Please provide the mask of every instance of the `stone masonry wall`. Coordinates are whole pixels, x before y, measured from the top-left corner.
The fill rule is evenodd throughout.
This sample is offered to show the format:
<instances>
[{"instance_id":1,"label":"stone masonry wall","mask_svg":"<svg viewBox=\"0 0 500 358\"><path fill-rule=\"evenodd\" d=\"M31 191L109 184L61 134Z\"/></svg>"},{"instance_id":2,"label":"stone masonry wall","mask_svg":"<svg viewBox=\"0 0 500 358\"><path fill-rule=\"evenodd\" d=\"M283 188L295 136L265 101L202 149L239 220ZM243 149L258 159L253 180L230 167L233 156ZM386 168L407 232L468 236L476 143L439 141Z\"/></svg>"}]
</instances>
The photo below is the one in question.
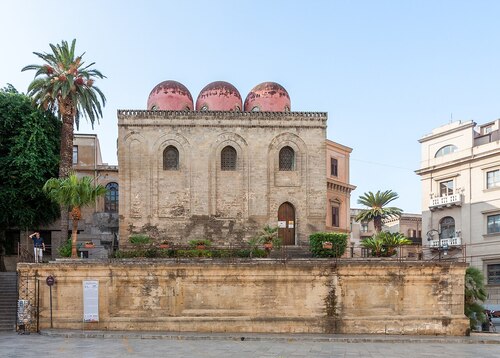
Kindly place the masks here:
<instances>
[{"instance_id":1,"label":"stone masonry wall","mask_svg":"<svg viewBox=\"0 0 500 358\"><path fill-rule=\"evenodd\" d=\"M120 247L127 247L129 235L136 233L146 233L158 240L167 239L181 244L195 238L208 238L219 244L238 243L251 237L267 223L277 227L277 214L279 206L287 201L295 207L295 244L306 244L310 234L325 229L326 168L325 162L326 114L290 112L285 113L136 111L118 111L119 136L118 145L120 196ZM285 146L289 146L294 149L296 157L294 171L279 171L279 150ZM237 165L235 171L222 171L220 160L222 148L231 145L237 152ZM163 170L163 151L169 146L175 146L179 152L179 170Z\"/></svg>"},{"instance_id":2,"label":"stone masonry wall","mask_svg":"<svg viewBox=\"0 0 500 358\"><path fill-rule=\"evenodd\" d=\"M20 299L31 299L22 288L40 279L40 329L50 328L50 293L44 279L51 274L57 280L52 289L53 327L57 329L144 330L160 331L242 332L320 333L333 334L371 334L465 335L468 331L468 320L464 315L464 278L466 265L461 263L400 262L371 260L363 261L338 261L337 265L328 260L290 261L285 264L268 260L243 261L232 263L206 261L178 262L171 260L143 261L121 260L106 262L78 260L63 260L47 264L18 264ZM97 280L99 284L99 323L83 323L83 280Z\"/></svg>"}]
</instances>

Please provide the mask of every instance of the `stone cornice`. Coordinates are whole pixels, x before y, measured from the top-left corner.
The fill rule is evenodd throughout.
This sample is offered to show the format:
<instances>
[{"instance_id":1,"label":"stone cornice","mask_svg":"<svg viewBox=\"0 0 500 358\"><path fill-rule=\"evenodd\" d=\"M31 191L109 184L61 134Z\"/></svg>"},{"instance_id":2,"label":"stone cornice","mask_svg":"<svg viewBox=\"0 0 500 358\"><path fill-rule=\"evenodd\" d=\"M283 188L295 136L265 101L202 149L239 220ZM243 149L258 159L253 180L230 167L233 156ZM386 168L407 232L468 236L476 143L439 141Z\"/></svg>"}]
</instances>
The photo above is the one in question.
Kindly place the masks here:
<instances>
[{"instance_id":1,"label":"stone cornice","mask_svg":"<svg viewBox=\"0 0 500 358\"><path fill-rule=\"evenodd\" d=\"M456 127L433 134L432 133L425 136L418 140L419 143L421 143L437 138L453 133L461 131L472 127L472 128L476 126L476 122L470 121L465 123L464 123Z\"/></svg>"},{"instance_id":2,"label":"stone cornice","mask_svg":"<svg viewBox=\"0 0 500 358\"><path fill-rule=\"evenodd\" d=\"M327 179L327 190L332 190L345 193L349 193L356 188L356 186L341 182L332 180L331 179Z\"/></svg>"},{"instance_id":3,"label":"stone cornice","mask_svg":"<svg viewBox=\"0 0 500 358\"><path fill-rule=\"evenodd\" d=\"M468 155L464 157L455 160L442 163L431 166L425 167L414 171L418 175L423 175L441 170L455 166L458 166L469 163L473 163L486 158L493 156L498 156L500 153L500 148L498 147L491 150L484 152L476 154Z\"/></svg>"},{"instance_id":4,"label":"stone cornice","mask_svg":"<svg viewBox=\"0 0 500 358\"><path fill-rule=\"evenodd\" d=\"M147 118L151 119L162 118L186 118L190 119L207 118L217 118L221 117L226 118L231 118L246 117L258 119L263 118L270 118L283 119L289 117L299 117L304 118L327 119L327 112L248 112L226 111L167 111L157 110L153 111L149 110L117 110L118 119L137 118Z\"/></svg>"},{"instance_id":5,"label":"stone cornice","mask_svg":"<svg viewBox=\"0 0 500 358\"><path fill-rule=\"evenodd\" d=\"M326 129L327 114L322 112L260 112L208 111L157 111L135 110L118 110L118 127L159 127L167 125L181 127L248 127L298 128L309 128Z\"/></svg>"}]
</instances>

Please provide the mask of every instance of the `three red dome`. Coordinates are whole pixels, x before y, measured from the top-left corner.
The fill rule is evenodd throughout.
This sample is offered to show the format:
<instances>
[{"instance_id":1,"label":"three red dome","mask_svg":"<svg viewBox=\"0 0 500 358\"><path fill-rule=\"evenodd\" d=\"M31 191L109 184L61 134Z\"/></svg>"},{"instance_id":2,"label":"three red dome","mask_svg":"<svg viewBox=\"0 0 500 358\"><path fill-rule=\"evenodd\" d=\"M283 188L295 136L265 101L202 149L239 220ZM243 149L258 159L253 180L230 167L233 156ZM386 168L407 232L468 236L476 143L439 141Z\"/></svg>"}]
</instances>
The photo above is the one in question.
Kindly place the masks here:
<instances>
[{"instance_id":1,"label":"three red dome","mask_svg":"<svg viewBox=\"0 0 500 358\"><path fill-rule=\"evenodd\" d=\"M253 111L282 112L287 112L291 110L291 102L287 90L276 82L264 82L254 87L249 93L246 98L243 107L240 92L232 84L222 81L218 81L210 83L201 90L196 102L196 108L193 104L193 100L190 92L184 85L176 81L169 80L160 83L154 87L149 96L147 103L148 110L173 110L177 111L181 110L214 111Z\"/></svg>"}]
</instances>

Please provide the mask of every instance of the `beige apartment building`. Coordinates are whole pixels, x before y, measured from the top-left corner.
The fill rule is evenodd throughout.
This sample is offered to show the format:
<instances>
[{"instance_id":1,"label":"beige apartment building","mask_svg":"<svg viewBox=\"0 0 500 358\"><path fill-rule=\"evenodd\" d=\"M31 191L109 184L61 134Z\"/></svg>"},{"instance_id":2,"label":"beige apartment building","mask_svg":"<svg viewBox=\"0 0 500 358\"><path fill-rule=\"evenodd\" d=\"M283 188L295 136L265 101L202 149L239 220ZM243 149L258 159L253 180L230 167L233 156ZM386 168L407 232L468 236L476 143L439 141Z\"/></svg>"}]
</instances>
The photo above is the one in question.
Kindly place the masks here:
<instances>
[{"instance_id":1,"label":"beige apartment building","mask_svg":"<svg viewBox=\"0 0 500 358\"><path fill-rule=\"evenodd\" d=\"M73 170L80 176L89 176L95 178L95 183L103 185L108 191L105 197L98 199L94 205L82 208L82 219L78 224L79 242L92 241L96 244L96 249L91 250L81 247L80 251L84 257L107 257L113 246L117 245L118 233L118 200L119 196L118 173L118 167L102 162L99 140L96 134L81 134L75 133L73 145ZM68 223L68 231L61 233L59 220L49 225L31 229L40 231L46 245L45 257L57 257L57 248L70 236L72 223L71 218ZM27 248L31 253L32 243L27 235L31 232L27 232L14 228L8 231L8 239L16 245L19 241L23 248ZM10 261L15 262L15 257Z\"/></svg>"},{"instance_id":2,"label":"beige apartment building","mask_svg":"<svg viewBox=\"0 0 500 358\"><path fill-rule=\"evenodd\" d=\"M483 272L489 295L487 304L500 304L500 123L500 119L479 126L473 121L451 123L437 128L419 140L421 144L421 164L416 173L421 176L422 186L422 231L425 235L423 242L436 252L446 253L450 256L463 254L472 266L479 268Z\"/></svg>"}]
</instances>

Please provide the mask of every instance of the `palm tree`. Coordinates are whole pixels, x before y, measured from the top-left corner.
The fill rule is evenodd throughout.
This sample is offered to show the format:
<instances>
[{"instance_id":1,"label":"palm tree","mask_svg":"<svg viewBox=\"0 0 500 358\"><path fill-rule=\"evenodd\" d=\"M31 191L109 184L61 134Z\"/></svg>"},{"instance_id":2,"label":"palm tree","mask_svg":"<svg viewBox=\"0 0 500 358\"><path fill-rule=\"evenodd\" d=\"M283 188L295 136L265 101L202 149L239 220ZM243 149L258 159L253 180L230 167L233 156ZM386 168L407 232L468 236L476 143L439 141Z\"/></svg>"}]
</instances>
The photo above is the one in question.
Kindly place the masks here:
<instances>
[{"instance_id":1,"label":"palm tree","mask_svg":"<svg viewBox=\"0 0 500 358\"><path fill-rule=\"evenodd\" d=\"M386 218L395 217L400 217L402 213L402 209L395 207L384 207L389 203L399 198L398 194L389 189L383 192L379 190L375 194L370 191L360 196L357 202L369 208L367 209L363 209L355 218L356 221L372 221L373 219L375 230L378 234L382 229L382 220Z\"/></svg>"},{"instance_id":2,"label":"palm tree","mask_svg":"<svg viewBox=\"0 0 500 358\"><path fill-rule=\"evenodd\" d=\"M56 45L50 44L53 53L33 53L46 63L42 65L28 65L21 70L36 70L35 77L28 87L28 95L31 96L36 106L55 113L62 121L60 156L59 177L66 177L72 168L73 134L75 122L78 130L80 116L83 115L90 120L93 127L95 121L102 117L102 109L106 101L104 94L94 84L96 78L106 78L100 71L91 68L95 63L86 64L82 60L84 53L75 57L76 38L70 45L65 40Z\"/></svg>"},{"instance_id":3,"label":"palm tree","mask_svg":"<svg viewBox=\"0 0 500 358\"><path fill-rule=\"evenodd\" d=\"M53 53L42 53L34 52L35 55L42 59L45 63L41 65L28 65L21 70L36 70L35 77L28 87L28 92L37 107L54 112L62 121L59 172L59 178L66 177L72 169L73 155L73 135L75 122L78 130L80 116L82 115L90 121L93 127L95 121L102 117L101 101L104 108L106 100L104 95L98 87L94 86L95 79L101 79L106 77L99 71L91 68L95 62L86 65L82 60L84 53L75 57L76 38L70 46L66 40L57 45L49 44ZM61 207L61 231L62 235L60 239L65 241L68 227L68 216L66 211Z\"/></svg>"},{"instance_id":4,"label":"palm tree","mask_svg":"<svg viewBox=\"0 0 500 358\"><path fill-rule=\"evenodd\" d=\"M73 221L72 230L72 246L71 257L76 259L77 255L76 249L78 222L81 218L81 207L93 204L98 197L102 196L106 193L106 189L101 185L96 185L91 177L86 176L79 179L75 173L70 173L69 176L62 178L52 178L47 181L43 187L43 190L51 200L56 202L63 207L71 210L71 216Z\"/></svg>"},{"instance_id":5,"label":"palm tree","mask_svg":"<svg viewBox=\"0 0 500 358\"><path fill-rule=\"evenodd\" d=\"M475 329L478 324L486 321L486 317L484 313L485 308L480 303L485 301L487 297L487 293L484 286L484 278L482 272L478 269L474 267L468 267L466 270L464 300L464 312L470 321L470 328Z\"/></svg>"}]
</instances>

